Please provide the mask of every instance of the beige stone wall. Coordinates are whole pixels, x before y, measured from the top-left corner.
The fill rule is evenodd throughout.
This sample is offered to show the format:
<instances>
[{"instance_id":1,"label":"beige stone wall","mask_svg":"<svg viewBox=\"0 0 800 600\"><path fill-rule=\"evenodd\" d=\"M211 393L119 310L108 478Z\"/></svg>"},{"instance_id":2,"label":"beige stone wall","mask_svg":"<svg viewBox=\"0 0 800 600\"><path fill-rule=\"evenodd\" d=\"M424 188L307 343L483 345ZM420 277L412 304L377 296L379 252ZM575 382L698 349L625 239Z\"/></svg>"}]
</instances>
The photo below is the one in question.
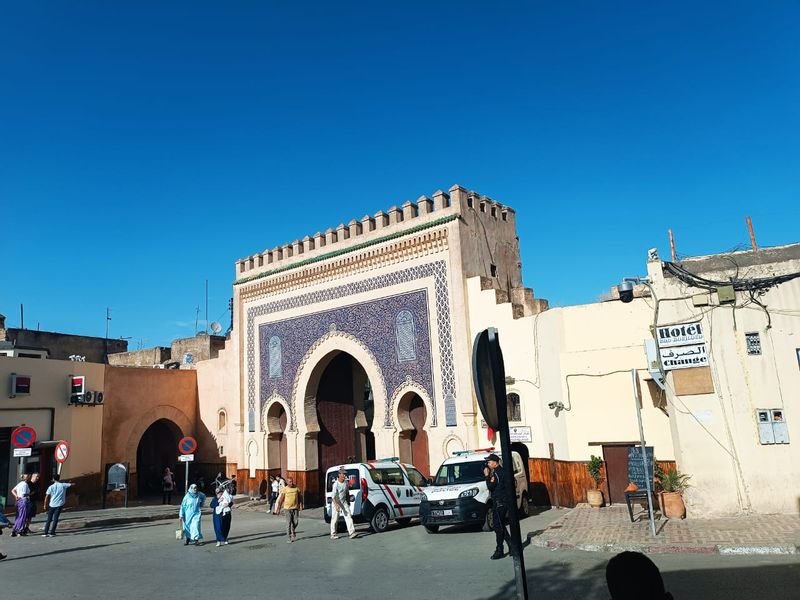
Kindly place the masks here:
<instances>
[{"instance_id":1,"label":"beige stone wall","mask_svg":"<svg viewBox=\"0 0 800 600\"><path fill-rule=\"evenodd\" d=\"M219 351L217 359L201 361L196 367L199 403L198 416L204 427L213 439L216 447L221 449L220 458L228 463L243 464L243 444L244 418L240 403L240 394L238 338L234 335L228 342L227 347Z\"/></svg>"},{"instance_id":2,"label":"beige stone wall","mask_svg":"<svg viewBox=\"0 0 800 600\"><path fill-rule=\"evenodd\" d=\"M109 355L108 360L109 364L113 366L142 367L151 367L155 365L159 365L169 360L171 355L169 348L161 347L153 347L134 351L118 353Z\"/></svg>"},{"instance_id":3,"label":"beige stone wall","mask_svg":"<svg viewBox=\"0 0 800 600\"><path fill-rule=\"evenodd\" d=\"M647 445L654 446L658 460L674 460L674 452L667 416L653 405L660 395L646 381L643 341L649 334L651 311L646 305L611 302L552 309L533 316L515 319L511 303L497 304L494 290L481 290L479 279L468 279L470 325L473 337L481 330L492 326L498 328L507 375L516 379L506 390L519 394L522 402L522 421L514 424L532 426L533 442L528 445L531 457L549 457L549 443L554 445L555 457L560 460L581 461L601 452L600 448L589 443L632 441L639 439L630 370L637 368L643 396L643 421ZM562 402L566 408L557 414L547 405L552 402Z\"/></svg>"},{"instance_id":4,"label":"beige stone wall","mask_svg":"<svg viewBox=\"0 0 800 600\"><path fill-rule=\"evenodd\" d=\"M730 304L720 304L717 294L689 287L672 277L666 277L658 261L648 265L660 302L659 324L685 323L700 320L704 329L713 387L713 393L686 395L676 394L674 373L668 376L668 396L678 468L692 476L692 486L685 495L690 515L704 516L737 514L751 511L760 513L797 512L800 507L795 487L786 483L800 480L800 398L796 392L800 387L800 369L796 350L800 345L800 278L775 286L757 299L769 310L769 316L744 293L736 293L736 309ZM726 257L703 257L683 262L686 268L705 277L725 281L734 275L738 264L740 276L755 277L800 271L800 244L789 247L735 253ZM791 443L787 445L761 445L754 411L759 408L784 408ZM762 355L747 355L744 335L749 332L760 333ZM705 306L696 306L691 296L696 296Z\"/></svg>"},{"instance_id":5,"label":"beige stone wall","mask_svg":"<svg viewBox=\"0 0 800 600\"><path fill-rule=\"evenodd\" d=\"M35 428L38 442L53 440L67 440L71 447L71 453L62 470L62 476L66 479L99 473L101 469L101 435L105 406L92 406L82 407L69 405L69 374L85 375L87 390L103 392L105 388L104 374L105 366L100 364L55 360L0 357L0 381L4 387L2 405L0 412L0 427L14 427L25 424ZM11 373L30 376L32 380L31 395L8 398L8 386ZM40 452L52 454L53 448L43 448Z\"/></svg>"}]
</instances>

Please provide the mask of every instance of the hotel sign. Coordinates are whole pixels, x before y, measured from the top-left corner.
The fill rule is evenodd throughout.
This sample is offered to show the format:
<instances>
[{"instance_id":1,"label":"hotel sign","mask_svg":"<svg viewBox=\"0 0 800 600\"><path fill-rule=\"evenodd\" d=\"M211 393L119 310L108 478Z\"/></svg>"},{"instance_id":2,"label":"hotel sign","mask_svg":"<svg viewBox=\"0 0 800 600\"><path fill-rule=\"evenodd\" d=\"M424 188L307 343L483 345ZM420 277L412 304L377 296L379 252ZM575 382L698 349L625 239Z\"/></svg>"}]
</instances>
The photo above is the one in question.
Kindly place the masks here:
<instances>
[{"instance_id":1,"label":"hotel sign","mask_svg":"<svg viewBox=\"0 0 800 600\"><path fill-rule=\"evenodd\" d=\"M657 327L657 339L659 348L666 348L670 347L701 344L705 342L702 324L700 321L697 322L678 324Z\"/></svg>"}]
</instances>

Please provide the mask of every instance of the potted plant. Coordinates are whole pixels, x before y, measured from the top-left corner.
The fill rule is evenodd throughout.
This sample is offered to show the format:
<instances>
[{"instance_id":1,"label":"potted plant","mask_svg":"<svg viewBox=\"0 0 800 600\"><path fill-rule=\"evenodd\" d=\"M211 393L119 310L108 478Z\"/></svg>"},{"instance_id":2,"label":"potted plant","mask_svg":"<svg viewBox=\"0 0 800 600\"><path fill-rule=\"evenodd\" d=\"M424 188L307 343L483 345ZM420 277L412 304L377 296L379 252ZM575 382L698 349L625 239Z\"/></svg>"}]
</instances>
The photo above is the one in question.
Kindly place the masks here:
<instances>
[{"instance_id":1,"label":"potted plant","mask_svg":"<svg viewBox=\"0 0 800 600\"><path fill-rule=\"evenodd\" d=\"M587 465L587 470L594 483L594 488L587 490L587 503L593 508L600 508L603 504L603 497L602 492L599 487L603 479L602 469L603 461L599 456L591 455L590 460Z\"/></svg>"},{"instance_id":2,"label":"potted plant","mask_svg":"<svg viewBox=\"0 0 800 600\"><path fill-rule=\"evenodd\" d=\"M691 477L680 472L677 468L665 471L659 468L656 473L657 478L662 491L660 495L660 501L664 515L669 519L685 519L686 509L682 496L683 492L689 487L688 481Z\"/></svg>"}]
</instances>

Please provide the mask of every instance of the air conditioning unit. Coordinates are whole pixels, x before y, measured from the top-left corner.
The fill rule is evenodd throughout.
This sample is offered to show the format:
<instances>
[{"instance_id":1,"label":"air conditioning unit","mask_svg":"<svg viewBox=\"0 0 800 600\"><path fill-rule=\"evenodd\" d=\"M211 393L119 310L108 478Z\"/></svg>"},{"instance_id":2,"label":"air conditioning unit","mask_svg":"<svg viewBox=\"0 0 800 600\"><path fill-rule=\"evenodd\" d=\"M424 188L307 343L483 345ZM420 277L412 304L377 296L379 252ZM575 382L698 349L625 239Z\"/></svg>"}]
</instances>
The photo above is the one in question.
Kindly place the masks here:
<instances>
[{"instance_id":1,"label":"air conditioning unit","mask_svg":"<svg viewBox=\"0 0 800 600\"><path fill-rule=\"evenodd\" d=\"M94 403L98 405L103 404L104 398L104 393L102 392L95 392L94 397Z\"/></svg>"},{"instance_id":2,"label":"air conditioning unit","mask_svg":"<svg viewBox=\"0 0 800 600\"><path fill-rule=\"evenodd\" d=\"M87 404L91 404L93 401L94 396L94 392L90 391L86 391L83 395L82 402L80 403Z\"/></svg>"}]
</instances>

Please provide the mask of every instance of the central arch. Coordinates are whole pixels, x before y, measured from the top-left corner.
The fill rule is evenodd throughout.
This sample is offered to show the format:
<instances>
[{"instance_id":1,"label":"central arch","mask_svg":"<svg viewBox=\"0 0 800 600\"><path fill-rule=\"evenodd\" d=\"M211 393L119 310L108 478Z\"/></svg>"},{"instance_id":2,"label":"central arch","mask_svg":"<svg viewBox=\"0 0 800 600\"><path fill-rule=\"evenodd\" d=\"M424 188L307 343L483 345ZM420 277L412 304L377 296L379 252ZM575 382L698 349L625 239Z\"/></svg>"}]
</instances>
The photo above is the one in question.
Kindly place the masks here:
<instances>
[{"instance_id":1,"label":"central arch","mask_svg":"<svg viewBox=\"0 0 800 600\"><path fill-rule=\"evenodd\" d=\"M299 373L296 388L298 437L304 445L297 461L298 468L304 469L306 495L315 502L321 502L324 493L323 482L326 469L348 462L368 460L375 457L375 453L381 451L381 435L374 442L370 435L380 428L380 421L386 405L385 384L376 360L365 346L352 336L333 331L321 339L308 354ZM391 435L387 446L391 448Z\"/></svg>"}]
</instances>

